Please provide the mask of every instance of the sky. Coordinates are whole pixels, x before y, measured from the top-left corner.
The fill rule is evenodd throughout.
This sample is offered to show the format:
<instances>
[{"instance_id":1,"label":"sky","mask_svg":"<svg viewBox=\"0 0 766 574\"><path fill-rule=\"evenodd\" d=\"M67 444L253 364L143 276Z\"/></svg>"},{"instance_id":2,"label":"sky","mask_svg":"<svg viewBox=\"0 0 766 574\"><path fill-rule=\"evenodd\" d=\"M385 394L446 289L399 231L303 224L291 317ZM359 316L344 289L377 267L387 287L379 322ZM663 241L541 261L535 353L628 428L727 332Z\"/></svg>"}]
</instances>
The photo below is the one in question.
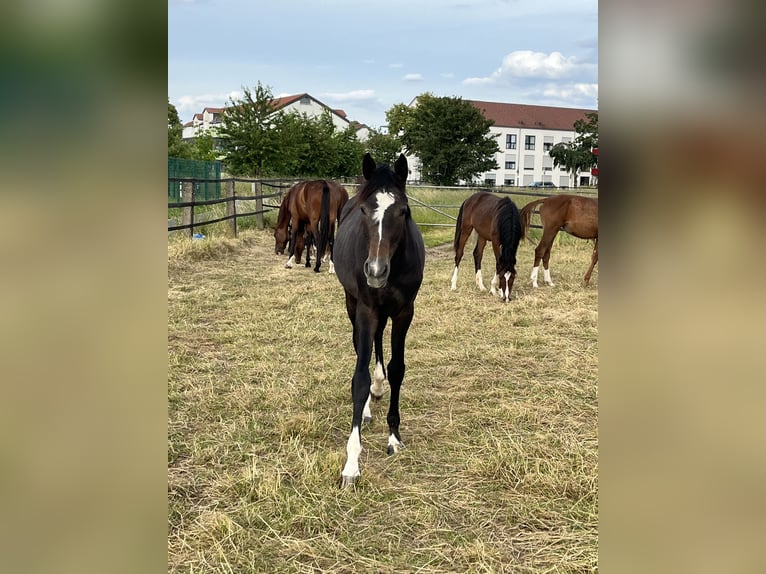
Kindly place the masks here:
<instances>
[{"instance_id":1,"label":"sky","mask_svg":"<svg viewBox=\"0 0 766 574\"><path fill-rule=\"evenodd\" d=\"M242 95L243 87L254 88L260 81L276 97L306 93L334 109L343 109L349 119L377 129L386 124L385 112L396 104L408 104L421 93L474 100L593 109L598 107L598 0L389 0L385 2L360 0L294 0L257 2L249 0L168 0L168 95L184 124L205 107L222 107Z\"/></svg>"}]
</instances>

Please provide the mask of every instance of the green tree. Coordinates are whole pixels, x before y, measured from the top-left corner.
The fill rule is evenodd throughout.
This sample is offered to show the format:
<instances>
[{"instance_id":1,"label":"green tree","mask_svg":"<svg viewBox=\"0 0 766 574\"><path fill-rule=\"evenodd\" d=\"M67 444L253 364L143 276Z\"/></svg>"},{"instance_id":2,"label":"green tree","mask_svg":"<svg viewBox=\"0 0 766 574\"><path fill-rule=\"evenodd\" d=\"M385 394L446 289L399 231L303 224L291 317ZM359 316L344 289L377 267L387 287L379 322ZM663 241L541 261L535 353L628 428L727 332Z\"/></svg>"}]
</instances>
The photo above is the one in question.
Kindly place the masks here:
<instances>
[{"instance_id":1,"label":"green tree","mask_svg":"<svg viewBox=\"0 0 766 574\"><path fill-rule=\"evenodd\" d=\"M243 86L244 96L236 100L231 98L223 113L222 124L219 133L226 168L232 175L260 177L277 174L277 168L282 161L278 127L283 120L284 114L274 111L272 91L258 82L254 92Z\"/></svg>"},{"instance_id":2,"label":"green tree","mask_svg":"<svg viewBox=\"0 0 766 574\"><path fill-rule=\"evenodd\" d=\"M494 155L499 151L496 138L488 131L493 122L485 118L479 109L458 97L436 97L429 93L419 95L415 106L409 107L399 104L390 109L386 114L390 132L397 136L408 153L417 155L421 163L421 171L423 179L438 185L453 185L461 181L469 181L484 172L498 168Z\"/></svg>"},{"instance_id":3,"label":"green tree","mask_svg":"<svg viewBox=\"0 0 766 574\"><path fill-rule=\"evenodd\" d=\"M365 150L369 152L378 163L384 163L393 166L401 151L403 146L399 138L390 133L386 134L371 128L368 138L364 143Z\"/></svg>"},{"instance_id":4,"label":"green tree","mask_svg":"<svg viewBox=\"0 0 766 574\"><path fill-rule=\"evenodd\" d=\"M168 157L181 158L191 158L191 152L190 146L182 140L183 127L180 120L176 107L168 99Z\"/></svg>"},{"instance_id":5,"label":"green tree","mask_svg":"<svg viewBox=\"0 0 766 574\"><path fill-rule=\"evenodd\" d=\"M208 129L204 132L200 133L189 143L191 160L192 159L207 161L213 161L217 160L219 155L215 148L215 139Z\"/></svg>"},{"instance_id":6,"label":"green tree","mask_svg":"<svg viewBox=\"0 0 766 574\"><path fill-rule=\"evenodd\" d=\"M598 146L598 112L586 113L586 119L577 120L573 125L576 135L574 142L564 142L554 145L548 154L553 159L554 167L560 166L566 171L572 174L573 183L576 188L578 179L578 172L587 171L597 165L597 158L592 149Z\"/></svg>"}]
</instances>

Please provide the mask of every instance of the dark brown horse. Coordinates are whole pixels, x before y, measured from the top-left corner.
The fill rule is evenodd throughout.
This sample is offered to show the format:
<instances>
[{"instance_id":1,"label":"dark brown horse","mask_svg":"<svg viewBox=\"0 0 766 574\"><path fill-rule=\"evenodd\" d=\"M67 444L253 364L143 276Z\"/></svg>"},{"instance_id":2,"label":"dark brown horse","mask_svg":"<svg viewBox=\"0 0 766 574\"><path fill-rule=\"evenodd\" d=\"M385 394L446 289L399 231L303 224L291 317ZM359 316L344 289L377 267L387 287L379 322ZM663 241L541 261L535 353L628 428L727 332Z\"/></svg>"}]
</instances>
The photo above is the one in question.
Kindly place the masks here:
<instances>
[{"instance_id":1,"label":"dark brown horse","mask_svg":"<svg viewBox=\"0 0 766 574\"><path fill-rule=\"evenodd\" d=\"M522 224L525 235L530 223L531 216L535 207L540 205L539 213L543 229L542 237L535 250L535 257L531 277L534 287L538 287L537 279L540 261L542 260L544 269L544 280L548 285L553 286L550 274L549 265L551 246L560 229L577 238L594 240L594 247L590 265L584 277L584 285L589 285L590 278L598 259L598 199L574 195L561 194L533 201L522 208L520 212Z\"/></svg>"},{"instance_id":2,"label":"dark brown horse","mask_svg":"<svg viewBox=\"0 0 766 574\"><path fill-rule=\"evenodd\" d=\"M455 266L452 278L451 290L456 290L457 284L458 269L466 243L473 229L477 232L477 241L473 252L476 272L476 283L480 290L485 290L482 277L481 263L486 242L491 240L496 262L495 273L491 283L491 294L500 296L504 302L508 302L516 273L515 267L518 244L523 236L519 212L515 204L507 197L501 197L488 192L478 192L466 199L461 206L456 223L454 243L455 257Z\"/></svg>"},{"instance_id":3,"label":"dark brown horse","mask_svg":"<svg viewBox=\"0 0 766 574\"><path fill-rule=\"evenodd\" d=\"M330 262L329 273L335 273L332 257L335 224L342 208L348 200L348 194L345 188L336 182L329 180L311 180L297 183L287 191L280 207L277 225L274 233L276 254L284 251L289 239L289 257L285 267L292 268L296 258L296 250L301 242L300 237L305 234L310 234L316 242L316 262L314 271L319 272L322 258L329 247Z\"/></svg>"},{"instance_id":4,"label":"dark brown horse","mask_svg":"<svg viewBox=\"0 0 766 574\"><path fill-rule=\"evenodd\" d=\"M391 392L387 421L389 429L387 452L392 455L404 447L400 434L399 394L405 373L405 341L414 313L414 302L423 279L425 252L422 236L411 216L406 190L408 166L405 156L400 154L392 169L386 165L378 166L370 155L365 154L362 165L365 182L345 209L338 228L336 247L337 276L345 291L346 309L352 326L353 345L357 357L351 388L353 405L351 431L347 443L347 459L342 472L341 487L353 485L360 475L359 458L362 450L361 437L362 422L372 420L370 401L379 399L384 393L384 383L388 380ZM391 359L384 369L383 333L390 318L391 324ZM373 350L375 359L374 380L370 375L369 368Z\"/></svg>"}]
</instances>

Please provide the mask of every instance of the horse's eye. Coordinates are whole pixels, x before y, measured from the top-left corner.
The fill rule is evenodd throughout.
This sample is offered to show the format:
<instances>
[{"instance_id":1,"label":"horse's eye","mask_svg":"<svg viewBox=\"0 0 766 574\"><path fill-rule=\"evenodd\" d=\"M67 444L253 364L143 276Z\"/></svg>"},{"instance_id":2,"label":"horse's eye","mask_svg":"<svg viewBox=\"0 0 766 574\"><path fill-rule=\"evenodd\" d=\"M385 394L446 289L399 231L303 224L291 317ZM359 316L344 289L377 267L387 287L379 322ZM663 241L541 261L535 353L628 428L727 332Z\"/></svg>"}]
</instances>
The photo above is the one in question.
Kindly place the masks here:
<instances>
[{"instance_id":1,"label":"horse's eye","mask_svg":"<svg viewBox=\"0 0 766 574\"><path fill-rule=\"evenodd\" d=\"M407 206L402 206L400 209L400 215L404 216L408 215L409 211L409 207Z\"/></svg>"},{"instance_id":2,"label":"horse's eye","mask_svg":"<svg viewBox=\"0 0 766 574\"><path fill-rule=\"evenodd\" d=\"M368 210L366 206L361 204L360 209L363 215L367 216L368 214Z\"/></svg>"}]
</instances>

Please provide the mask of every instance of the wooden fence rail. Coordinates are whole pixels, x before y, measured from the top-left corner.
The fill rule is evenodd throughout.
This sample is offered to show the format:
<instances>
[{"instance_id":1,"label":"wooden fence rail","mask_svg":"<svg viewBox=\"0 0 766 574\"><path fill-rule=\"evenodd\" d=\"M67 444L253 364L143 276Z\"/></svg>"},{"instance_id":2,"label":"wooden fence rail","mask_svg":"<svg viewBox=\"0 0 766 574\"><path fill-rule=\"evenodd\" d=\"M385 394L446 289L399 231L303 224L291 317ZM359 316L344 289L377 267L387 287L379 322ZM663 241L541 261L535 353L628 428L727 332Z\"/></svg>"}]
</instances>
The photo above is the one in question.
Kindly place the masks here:
<instances>
[{"instance_id":1,"label":"wooden fence rail","mask_svg":"<svg viewBox=\"0 0 766 574\"><path fill-rule=\"evenodd\" d=\"M256 216L257 229L264 229L263 214L273 209L278 209L285 190L294 185L283 180L260 180L229 177L220 179L180 178L169 178L168 182L177 182L182 185L182 202L168 202L168 208L183 208L181 224L176 224L175 220L168 219L168 232L188 229L190 238L194 236L194 228L230 220L230 230L235 238L238 233L237 218ZM195 200L193 196L194 185L198 183L209 183L218 182L225 184L225 197L207 200ZM222 204L226 204L226 216L211 218L206 216L201 220L195 220L195 207ZM460 205L428 204L410 195L409 199L419 206L433 211L454 222L457 218L441 209L459 209ZM548 197L556 194L531 191L511 191L490 188L485 191L507 195ZM255 201L255 211L237 212L237 201ZM236 182L250 183L252 195L236 195ZM418 226L441 227L454 227L454 223L415 222ZM591 196L598 194L597 190L579 190L575 188L564 192ZM451 187L443 189L458 189L473 192L484 188ZM433 189L435 186L426 186L410 185L408 189L426 188ZM279 190L268 194L263 193L264 186ZM267 203L263 200L279 198L279 202ZM532 224L531 227L540 229L540 225ZM353 184L343 184L353 189Z\"/></svg>"}]
</instances>

